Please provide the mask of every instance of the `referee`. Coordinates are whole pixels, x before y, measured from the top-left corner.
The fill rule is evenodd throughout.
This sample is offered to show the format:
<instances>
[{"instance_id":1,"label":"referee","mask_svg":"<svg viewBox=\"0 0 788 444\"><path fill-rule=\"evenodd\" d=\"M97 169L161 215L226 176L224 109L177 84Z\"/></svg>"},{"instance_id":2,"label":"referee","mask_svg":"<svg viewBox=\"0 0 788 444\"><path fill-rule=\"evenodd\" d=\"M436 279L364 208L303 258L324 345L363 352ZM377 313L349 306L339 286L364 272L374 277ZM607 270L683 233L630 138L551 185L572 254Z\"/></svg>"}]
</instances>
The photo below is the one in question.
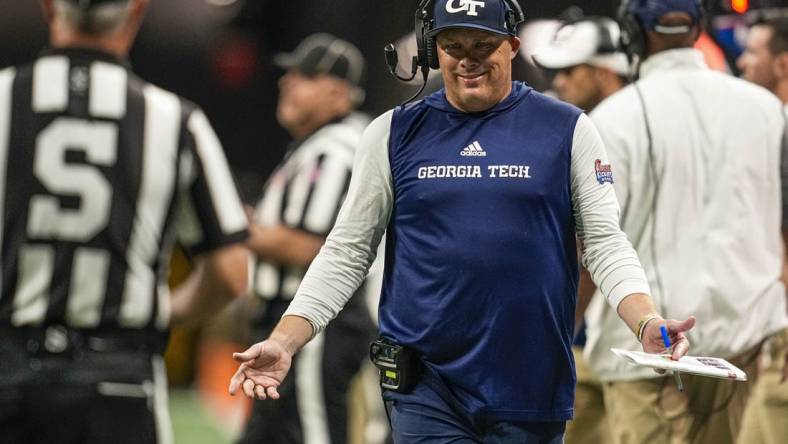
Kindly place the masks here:
<instances>
[{"instance_id":1,"label":"referee","mask_svg":"<svg viewBox=\"0 0 788 444\"><path fill-rule=\"evenodd\" d=\"M0 70L0 283L0 440L4 443L171 443L162 354L171 320L186 320L209 314L225 301L243 291L246 282L245 251L240 243L247 235L246 220L218 140L203 113L193 105L134 76L125 60L149 0L42 0L53 47L30 65ZM170 298L165 280L169 254L177 239L196 259L196 273Z\"/></svg>"},{"instance_id":2,"label":"referee","mask_svg":"<svg viewBox=\"0 0 788 444\"><path fill-rule=\"evenodd\" d=\"M362 81L365 67L361 52L351 44L328 34L309 35L292 53L278 55L275 62L287 71L279 83L280 94L277 110L277 120L295 140L286 156L267 182L255 213L248 245L257 257L254 279L254 292L261 302L253 323L256 342L268 337L292 300L307 268L317 254L335 221L349 184L354 155L367 121L365 116L352 110L363 101ZM348 393L350 382L365 359L369 343L375 331L362 291L357 292L334 323L308 345L294 362L293 371L280 388L283 401L276 403L256 402L242 443L298 444L327 443L343 444L347 442Z\"/></svg>"}]
</instances>

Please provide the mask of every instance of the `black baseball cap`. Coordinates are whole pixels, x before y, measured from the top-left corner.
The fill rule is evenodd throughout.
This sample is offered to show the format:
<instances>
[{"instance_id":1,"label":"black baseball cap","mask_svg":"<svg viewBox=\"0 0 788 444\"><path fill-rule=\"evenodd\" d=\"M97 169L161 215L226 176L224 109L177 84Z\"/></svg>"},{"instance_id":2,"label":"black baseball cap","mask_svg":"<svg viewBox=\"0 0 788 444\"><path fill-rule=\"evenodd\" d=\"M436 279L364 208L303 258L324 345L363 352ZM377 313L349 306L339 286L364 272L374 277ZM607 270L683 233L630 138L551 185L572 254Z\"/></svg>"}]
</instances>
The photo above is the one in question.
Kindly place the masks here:
<instances>
[{"instance_id":1,"label":"black baseball cap","mask_svg":"<svg viewBox=\"0 0 788 444\"><path fill-rule=\"evenodd\" d=\"M345 80L355 87L362 88L365 76L365 62L362 54L357 47L346 41L327 33L318 33L307 37L290 53L282 53L275 55L273 61L275 65L285 69L295 69L304 74L310 76L321 74L328 74Z\"/></svg>"}]
</instances>

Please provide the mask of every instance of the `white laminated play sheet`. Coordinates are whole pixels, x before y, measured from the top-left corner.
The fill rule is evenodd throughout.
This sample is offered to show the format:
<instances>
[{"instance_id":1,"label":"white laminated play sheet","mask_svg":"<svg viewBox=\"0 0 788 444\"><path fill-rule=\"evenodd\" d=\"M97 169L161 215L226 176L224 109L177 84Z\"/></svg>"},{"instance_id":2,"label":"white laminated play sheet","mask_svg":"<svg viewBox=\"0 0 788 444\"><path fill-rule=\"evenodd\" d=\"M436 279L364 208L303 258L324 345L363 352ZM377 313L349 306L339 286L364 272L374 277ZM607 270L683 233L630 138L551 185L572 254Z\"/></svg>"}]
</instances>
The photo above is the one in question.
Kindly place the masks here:
<instances>
[{"instance_id":1,"label":"white laminated play sheet","mask_svg":"<svg viewBox=\"0 0 788 444\"><path fill-rule=\"evenodd\" d=\"M620 357L634 364L660 369L675 371L703 376L742 381L746 381L747 377L746 373L724 359L713 357L684 356L677 361L672 360L669 354L652 354L643 352L629 351L615 348L611 348L611 351Z\"/></svg>"}]
</instances>

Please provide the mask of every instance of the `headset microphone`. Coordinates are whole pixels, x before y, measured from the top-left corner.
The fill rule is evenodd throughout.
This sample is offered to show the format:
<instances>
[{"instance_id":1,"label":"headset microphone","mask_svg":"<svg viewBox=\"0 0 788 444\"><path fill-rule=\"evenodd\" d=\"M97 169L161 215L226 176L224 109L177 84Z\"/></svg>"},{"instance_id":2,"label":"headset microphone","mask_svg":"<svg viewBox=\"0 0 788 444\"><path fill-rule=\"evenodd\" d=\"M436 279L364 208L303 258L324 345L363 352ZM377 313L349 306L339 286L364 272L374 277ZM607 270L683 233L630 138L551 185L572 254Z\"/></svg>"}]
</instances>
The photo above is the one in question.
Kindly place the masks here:
<instances>
[{"instance_id":1,"label":"headset microphone","mask_svg":"<svg viewBox=\"0 0 788 444\"><path fill-rule=\"evenodd\" d=\"M388 66L390 74L400 81L409 82L415 78L419 67L418 58L416 55L412 59L411 75L409 78L400 76L396 71L398 64L398 56L397 51L393 44L390 43L384 47L384 52L387 66ZM423 77L423 83L417 92L400 105L404 105L412 101L422 93L426 86L429 74L429 67L421 66L421 69Z\"/></svg>"},{"instance_id":2,"label":"headset microphone","mask_svg":"<svg viewBox=\"0 0 788 444\"><path fill-rule=\"evenodd\" d=\"M397 74L396 69L398 65L398 56L397 51L393 44L390 43L384 47L386 63L389 69L390 74L399 80L406 82L412 81L415 77L418 69L417 57L414 56L412 61L411 76L410 78L403 77Z\"/></svg>"}]
</instances>

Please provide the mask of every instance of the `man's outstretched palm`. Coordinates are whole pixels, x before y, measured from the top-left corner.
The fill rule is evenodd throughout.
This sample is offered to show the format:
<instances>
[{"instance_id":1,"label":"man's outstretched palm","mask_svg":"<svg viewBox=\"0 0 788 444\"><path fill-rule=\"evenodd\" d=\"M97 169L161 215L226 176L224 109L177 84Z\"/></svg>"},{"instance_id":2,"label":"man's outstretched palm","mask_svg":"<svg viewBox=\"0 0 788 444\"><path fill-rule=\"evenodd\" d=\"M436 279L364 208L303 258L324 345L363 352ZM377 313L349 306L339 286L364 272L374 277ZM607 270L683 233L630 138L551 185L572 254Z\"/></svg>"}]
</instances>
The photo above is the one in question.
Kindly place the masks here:
<instances>
[{"instance_id":1,"label":"man's outstretched palm","mask_svg":"<svg viewBox=\"0 0 788 444\"><path fill-rule=\"evenodd\" d=\"M231 395L235 395L240 387L247 397L263 400L270 397L275 400L280 398L277 390L287 374L291 366L292 356L280 342L270 339L253 345L242 353L234 353L233 358L241 364L231 380L229 391Z\"/></svg>"}]
</instances>

